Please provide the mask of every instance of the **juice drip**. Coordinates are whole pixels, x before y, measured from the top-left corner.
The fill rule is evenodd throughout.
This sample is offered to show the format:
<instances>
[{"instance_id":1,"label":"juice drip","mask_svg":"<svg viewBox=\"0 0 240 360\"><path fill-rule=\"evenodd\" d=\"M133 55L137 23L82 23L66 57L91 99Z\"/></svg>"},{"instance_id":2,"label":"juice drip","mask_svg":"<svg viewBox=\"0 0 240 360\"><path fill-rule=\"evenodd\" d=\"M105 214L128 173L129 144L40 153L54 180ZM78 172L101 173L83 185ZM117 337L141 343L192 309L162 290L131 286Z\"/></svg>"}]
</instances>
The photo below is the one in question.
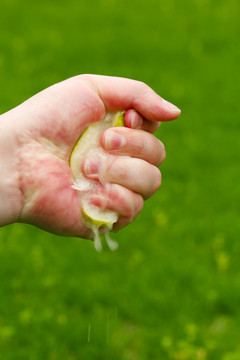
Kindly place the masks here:
<instances>
[{"instance_id":1,"label":"juice drip","mask_svg":"<svg viewBox=\"0 0 240 360\"><path fill-rule=\"evenodd\" d=\"M105 230L105 238L108 245L110 249L111 250L113 251L117 249L118 247L118 243L115 241L111 239L110 234L110 229L106 227Z\"/></svg>"},{"instance_id":2,"label":"juice drip","mask_svg":"<svg viewBox=\"0 0 240 360\"><path fill-rule=\"evenodd\" d=\"M102 251L102 247L101 238L99 232L99 226L93 225L95 224L89 224L88 222L87 226L93 231L94 237L94 244L95 248L98 252ZM118 247L118 243L110 238L110 231L111 229L107 227L105 227L104 232L105 237L108 247L113 251L117 249Z\"/></svg>"},{"instance_id":3,"label":"juice drip","mask_svg":"<svg viewBox=\"0 0 240 360\"><path fill-rule=\"evenodd\" d=\"M102 251L102 245L100 236L99 231L99 227L95 225L91 224L91 228L93 232L94 236L94 244L95 248L98 252Z\"/></svg>"}]
</instances>

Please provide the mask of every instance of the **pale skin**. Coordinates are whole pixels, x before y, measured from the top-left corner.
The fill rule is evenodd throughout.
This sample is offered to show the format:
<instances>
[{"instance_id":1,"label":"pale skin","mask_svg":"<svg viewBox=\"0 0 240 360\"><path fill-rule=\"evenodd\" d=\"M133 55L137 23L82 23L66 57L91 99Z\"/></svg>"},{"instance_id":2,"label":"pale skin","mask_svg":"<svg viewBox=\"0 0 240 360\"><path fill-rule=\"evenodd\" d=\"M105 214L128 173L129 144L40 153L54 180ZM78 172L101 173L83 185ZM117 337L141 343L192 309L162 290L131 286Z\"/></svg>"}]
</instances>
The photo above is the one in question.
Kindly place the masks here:
<instances>
[{"instance_id":1,"label":"pale skin","mask_svg":"<svg viewBox=\"0 0 240 360\"><path fill-rule=\"evenodd\" d=\"M144 83L128 79L95 75L79 75L52 86L34 96L19 106L0 116L0 155L1 165L0 188L0 226L16 222L29 223L56 234L86 238L92 238L91 230L86 227L81 210L81 201L83 194L72 187L73 180L69 163L69 158L75 143L85 128L93 122L101 120L108 111L126 110L124 128L114 128L105 130L101 136L101 147L106 150L107 155L103 165L101 159L86 157L81 169L87 178L103 181L96 193L90 194L90 201L100 207L115 211L120 215L118 221L112 229L116 231L133 221L142 209L144 200L153 195L161 185L161 174L158 168L165 158L165 149L163 143L152 134L159 127L160 122L176 119L180 114L180 110L163 99Z\"/></svg>"}]
</instances>

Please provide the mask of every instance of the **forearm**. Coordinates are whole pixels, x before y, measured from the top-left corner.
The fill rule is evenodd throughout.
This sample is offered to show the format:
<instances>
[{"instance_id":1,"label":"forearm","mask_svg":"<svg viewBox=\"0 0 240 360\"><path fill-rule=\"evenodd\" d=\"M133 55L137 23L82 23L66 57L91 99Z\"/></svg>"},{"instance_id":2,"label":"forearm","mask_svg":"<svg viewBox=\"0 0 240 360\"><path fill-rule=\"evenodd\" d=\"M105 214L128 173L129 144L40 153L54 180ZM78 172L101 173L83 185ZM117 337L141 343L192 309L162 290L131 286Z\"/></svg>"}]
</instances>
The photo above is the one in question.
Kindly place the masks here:
<instances>
[{"instance_id":1,"label":"forearm","mask_svg":"<svg viewBox=\"0 0 240 360\"><path fill-rule=\"evenodd\" d=\"M17 221L19 217L21 205L21 192L19 188L18 163L18 148L14 129L12 121L12 116L7 113L0 116L0 226L6 225L13 222Z\"/></svg>"}]
</instances>

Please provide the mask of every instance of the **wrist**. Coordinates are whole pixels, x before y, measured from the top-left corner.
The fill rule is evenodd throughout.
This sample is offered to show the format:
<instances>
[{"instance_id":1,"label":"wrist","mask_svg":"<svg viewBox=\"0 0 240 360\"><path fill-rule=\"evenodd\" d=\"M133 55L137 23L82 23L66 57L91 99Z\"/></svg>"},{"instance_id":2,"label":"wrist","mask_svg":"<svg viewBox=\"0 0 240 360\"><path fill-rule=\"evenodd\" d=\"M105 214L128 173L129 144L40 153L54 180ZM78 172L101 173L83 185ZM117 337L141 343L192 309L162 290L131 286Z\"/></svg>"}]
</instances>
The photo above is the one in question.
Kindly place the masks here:
<instances>
[{"instance_id":1,"label":"wrist","mask_svg":"<svg viewBox=\"0 0 240 360\"><path fill-rule=\"evenodd\" d=\"M6 225L14 222L18 221L21 210L21 204L22 200L21 192L19 188L18 161L18 152L17 139L15 131L13 124L13 120L9 112L0 116L0 170L1 168L0 177L0 226Z\"/></svg>"}]
</instances>

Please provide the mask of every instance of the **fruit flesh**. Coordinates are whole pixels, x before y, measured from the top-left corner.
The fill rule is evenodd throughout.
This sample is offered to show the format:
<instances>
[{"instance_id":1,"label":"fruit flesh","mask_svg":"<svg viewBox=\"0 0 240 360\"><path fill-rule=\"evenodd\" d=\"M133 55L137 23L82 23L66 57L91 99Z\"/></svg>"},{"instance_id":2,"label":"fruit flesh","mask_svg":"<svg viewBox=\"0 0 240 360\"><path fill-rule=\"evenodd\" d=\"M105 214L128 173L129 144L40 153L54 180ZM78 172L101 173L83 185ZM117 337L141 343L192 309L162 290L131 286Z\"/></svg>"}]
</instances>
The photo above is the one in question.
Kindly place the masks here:
<instances>
[{"instance_id":1,"label":"fruit flesh","mask_svg":"<svg viewBox=\"0 0 240 360\"><path fill-rule=\"evenodd\" d=\"M105 152L100 146L100 139L101 133L109 127L124 126L124 112L117 112L115 113L107 113L104 119L91 125L85 130L76 143L72 151L70 158L70 166L74 181L73 188L86 194L83 197L82 207L83 215L85 220L86 226L92 230L94 235L94 244L97 251L101 251L102 247L99 231L99 227L104 227L106 241L110 249L113 250L117 249L118 244L110 238L109 233L113 225L118 219L118 214L109 210L102 210L95 206L89 203L89 192L93 192L99 184L95 181L85 178L81 170L83 161L88 153L92 155L96 154L103 157L105 156Z\"/></svg>"}]
</instances>

